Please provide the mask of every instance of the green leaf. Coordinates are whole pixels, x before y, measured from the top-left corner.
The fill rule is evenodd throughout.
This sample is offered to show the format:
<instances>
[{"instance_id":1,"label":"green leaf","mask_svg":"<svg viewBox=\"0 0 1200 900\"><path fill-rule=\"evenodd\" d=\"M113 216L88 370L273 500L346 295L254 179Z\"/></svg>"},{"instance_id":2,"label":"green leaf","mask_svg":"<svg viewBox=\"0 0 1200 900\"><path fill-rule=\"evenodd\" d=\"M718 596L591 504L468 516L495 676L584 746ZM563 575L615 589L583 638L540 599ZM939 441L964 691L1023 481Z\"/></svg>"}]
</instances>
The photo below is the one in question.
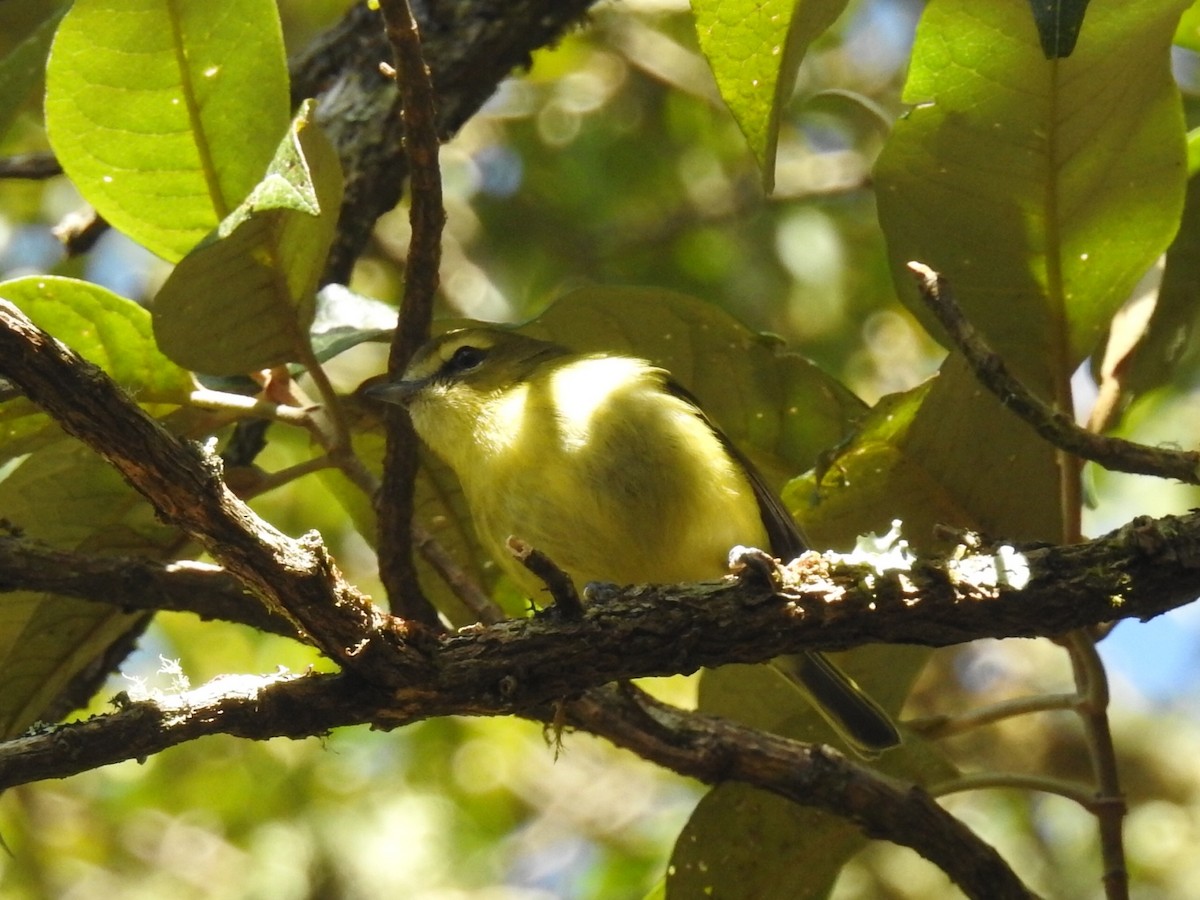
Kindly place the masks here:
<instances>
[{"instance_id":1,"label":"green leaf","mask_svg":"<svg viewBox=\"0 0 1200 900\"><path fill-rule=\"evenodd\" d=\"M53 11L33 32L7 54L0 62L0 138L8 131L31 93L42 77L45 70L47 53L56 28L66 11L67 6Z\"/></svg>"},{"instance_id":2,"label":"green leaf","mask_svg":"<svg viewBox=\"0 0 1200 900\"><path fill-rule=\"evenodd\" d=\"M1047 59L1064 58L1070 55L1076 43L1084 18L1090 0L1029 0L1044 53Z\"/></svg>"},{"instance_id":3,"label":"green leaf","mask_svg":"<svg viewBox=\"0 0 1200 900\"><path fill-rule=\"evenodd\" d=\"M820 900L828 895L846 861L868 842L852 823L816 809L802 806L766 792L733 782L719 785L703 797L677 839L668 867L666 898L757 898L761 900Z\"/></svg>"},{"instance_id":4,"label":"green leaf","mask_svg":"<svg viewBox=\"0 0 1200 900\"><path fill-rule=\"evenodd\" d=\"M76 0L61 24L51 50L47 71L46 123L53 150L77 189L114 226L169 261L178 260L235 208L260 179L287 124L289 102L286 63L277 9L273 0Z\"/></svg>"},{"instance_id":5,"label":"green leaf","mask_svg":"<svg viewBox=\"0 0 1200 900\"><path fill-rule=\"evenodd\" d=\"M315 310L315 290L335 231L342 193L342 174L337 154L316 124L309 121L311 100L303 106L271 164L266 177L205 242L180 262L157 295L153 308L154 333L163 352L182 366L211 375L237 374L305 358Z\"/></svg>"},{"instance_id":6,"label":"green leaf","mask_svg":"<svg viewBox=\"0 0 1200 900\"><path fill-rule=\"evenodd\" d=\"M0 510L29 538L61 548L145 556L160 555L178 542L178 532L160 524L148 504L121 479L117 472L77 442L63 440L28 457L0 482ZM143 614L128 614L110 605L30 592L0 593L0 734L11 736L46 715L62 692L118 639L145 619Z\"/></svg>"},{"instance_id":7,"label":"green leaf","mask_svg":"<svg viewBox=\"0 0 1200 900\"><path fill-rule=\"evenodd\" d=\"M969 319L984 332L1021 379L1040 390L1066 376L1095 345L1107 322L1175 232L1182 204L1185 170L1183 124L1178 93L1170 73L1170 40L1183 3L1176 0L1096 0L1075 52L1068 60L1045 60L1030 16L1018 4L936 0L928 6L919 27L905 99L916 107L897 126L876 167L880 216L900 292L935 334L937 330L917 299L904 263L919 259L948 277Z\"/></svg>"},{"instance_id":8,"label":"green leaf","mask_svg":"<svg viewBox=\"0 0 1200 900\"><path fill-rule=\"evenodd\" d=\"M1174 36L1174 44L1194 52L1200 52L1200 6L1193 2L1182 15Z\"/></svg>"},{"instance_id":9,"label":"green leaf","mask_svg":"<svg viewBox=\"0 0 1200 900\"><path fill-rule=\"evenodd\" d=\"M0 283L0 296L16 305L35 323L107 373L141 403L185 404L194 386L191 375L171 362L159 351L153 339L150 314L138 304L91 283L55 276L31 276ZM19 398L0 405L0 460L35 448L18 442L18 438L27 438L48 427L49 419L29 401Z\"/></svg>"},{"instance_id":10,"label":"green leaf","mask_svg":"<svg viewBox=\"0 0 1200 900\"><path fill-rule=\"evenodd\" d=\"M1058 541L1062 528L1058 496L1058 473L1052 448L990 394L983 390L958 355L947 359L937 377L912 391L886 398L873 409L854 438L843 445L822 471L798 478L784 490L784 502L796 512L816 544L849 550L856 536L871 531L883 533L892 519L902 520L904 538L916 548L930 550L936 525L976 530L987 535L1029 541Z\"/></svg>"},{"instance_id":11,"label":"green leaf","mask_svg":"<svg viewBox=\"0 0 1200 900\"><path fill-rule=\"evenodd\" d=\"M16 305L38 326L102 369L125 390L143 402L184 403L193 389L193 382L189 373L174 364L157 349L153 339L150 313L138 304L95 284L59 276L35 275L0 283L0 296Z\"/></svg>"},{"instance_id":12,"label":"green leaf","mask_svg":"<svg viewBox=\"0 0 1200 900\"><path fill-rule=\"evenodd\" d=\"M848 0L691 0L700 46L713 71L720 93L738 124L760 166L766 191L772 190L781 112L791 97L800 64L811 42L830 27L845 7Z\"/></svg>"}]
</instances>

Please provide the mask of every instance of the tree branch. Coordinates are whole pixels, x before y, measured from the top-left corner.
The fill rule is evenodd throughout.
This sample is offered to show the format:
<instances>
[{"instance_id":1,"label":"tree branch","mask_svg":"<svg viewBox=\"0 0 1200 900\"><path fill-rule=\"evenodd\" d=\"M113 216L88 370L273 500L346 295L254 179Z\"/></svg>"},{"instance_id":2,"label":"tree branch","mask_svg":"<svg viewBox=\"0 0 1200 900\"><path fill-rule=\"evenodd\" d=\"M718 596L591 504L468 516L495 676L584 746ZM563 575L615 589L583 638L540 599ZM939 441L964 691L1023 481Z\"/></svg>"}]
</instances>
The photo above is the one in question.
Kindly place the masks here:
<instances>
[{"instance_id":1,"label":"tree branch","mask_svg":"<svg viewBox=\"0 0 1200 900\"><path fill-rule=\"evenodd\" d=\"M162 517L196 539L221 564L332 659L376 684L407 680L426 667L422 655L410 640L416 634L374 607L343 579L316 534L294 541L254 514L223 482L219 461L197 445L181 441L148 416L105 374L33 324L13 304L0 300L0 372L21 388L31 400L52 415L65 430L87 444L115 467L132 487L148 499Z\"/></svg>"},{"instance_id":2,"label":"tree branch","mask_svg":"<svg viewBox=\"0 0 1200 900\"><path fill-rule=\"evenodd\" d=\"M906 572L878 573L863 565L839 561L835 554L802 556L788 571L801 583L774 589L755 576L696 585L630 587L584 606L577 616L549 614L465 629L432 642L424 650L427 666L414 674L407 647L396 651L396 669L379 684L397 684L403 672L411 676L397 688L397 696L423 703L438 695L456 712L513 713L613 681L653 675L670 675L731 663L754 663L806 649L841 650L870 642L946 646L984 638L1058 636L1076 628L1124 618L1146 619L1191 602L1200 591L1200 510L1185 516L1136 520L1106 536L1077 546L1039 548L1024 554L1029 580L1023 588L1000 584L984 574L996 561L984 553L953 560L921 558ZM229 577L164 568L156 578L153 564L144 563L129 572L126 585L149 574L151 591L163 590L170 608L210 616L219 608L210 595L214 581L227 592ZM0 581L8 588L61 589L78 596L92 573L32 576L0 569ZM117 589L121 582L113 571L100 582ZM153 595L137 600L138 609L155 606ZM65 565L91 558L60 554ZM126 593L114 597L118 605L130 605ZM106 557L93 561L102 570ZM370 640L366 630L355 639Z\"/></svg>"},{"instance_id":3,"label":"tree branch","mask_svg":"<svg viewBox=\"0 0 1200 900\"><path fill-rule=\"evenodd\" d=\"M365 246L378 217L396 205L409 169L403 152L399 97L391 81L379 72L379 63L392 57L378 13L361 4L352 7L341 22L312 43L291 65L294 100L318 95L317 119L338 150L346 176L346 189L335 243L328 261L324 282L348 283L352 267ZM431 71L436 99L436 129L443 140L458 130L514 69L529 65L531 52L559 38L597 0L426 0L413 8L420 29L424 57Z\"/></svg>"},{"instance_id":4,"label":"tree branch","mask_svg":"<svg viewBox=\"0 0 1200 900\"><path fill-rule=\"evenodd\" d=\"M43 180L63 174L62 167L51 152L36 152L4 157L0 157L0 179Z\"/></svg>"},{"instance_id":5,"label":"tree branch","mask_svg":"<svg viewBox=\"0 0 1200 900\"><path fill-rule=\"evenodd\" d=\"M590 604L577 617L545 616L482 627L413 645L408 632L372 608L341 577L314 537L294 542L259 520L226 489L212 459L172 436L128 399L105 375L35 327L12 305L0 302L0 370L71 432L103 455L171 521L190 533L234 574L302 628L313 641L355 676L351 700L339 685L333 701L313 693L309 679L258 685L209 699L194 694L164 708L139 703L112 717L56 731L40 743L15 743L11 763L0 753L0 782L63 775L216 731L261 736L320 732L336 724L370 721L386 727L447 714L525 714L593 686L646 675L677 673L732 662L756 662L802 649L836 649L874 641L943 645L985 637L1051 635L1118 617L1149 617L1192 600L1200 590L1200 513L1155 521L1141 518L1104 539L1069 547L1032 549L1022 554L1009 548L948 561L918 560L905 572L877 572L865 565L810 553L773 577L749 566L744 577L688 588L636 587ZM769 772L790 772L793 764L763 767L745 762L764 746L758 737L720 771L674 760L682 771L742 779L793 798L801 790L769 779ZM626 722L663 744L662 758L688 734L643 711L644 724ZM893 805L863 826L896 840L912 841L888 829L916 812ZM259 715L277 701L292 715L295 691L304 691L305 719ZM136 740L115 739L109 729L144 728ZM953 855L927 848L938 864L953 871ZM175 721L187 721L192 731L179 731Z\"/></svg>"},{"instance_id":6,"label":"tree branch","mask_svg":"<svg viewBox=\"0 0 1200 900\"><path fill-rule=\"evenodd\" d=\"M567 706L569 720L661 765L709 784L735 781L761 788L798 804L821 809L852 821L865 835L908 846L940 867L970 898L1027 898L1033 896L998 854L965 825L942 809L924 789L897 781L861 765L822 745L809 745L746 728L730 721L681 711L661 703L636 690L616 686L591 691Z\"/></svg>"},{"instance_id":7,"label":"tree branch","mask_svg":"<svg viewBox=\"0 0 1200 900\"><path fill-rule=\"evenodd\" d=\"M1103 436L1080 427L1067 415L1050 407L1010 373L1006 364L965 317L947 281L937 272L919 262L909 262L908 267L916 279L923 299L945 329L979 381L1053 446L1076 456L1095 462L1109 470L1174 479L1189 484L1200 484L1200 452L1184 452L1151 447L1119 438Z\"/></svg>"},{"instance_id":8,"label":"tree branch","mask_svg":"<svg viewBox=\"0 0 1200 900\"><path fill-rule=\"evenodd\" d=\"M249 594L240 582L219 566L192 561L165 563L141 558L64 552L31 541L10 537L0 537L0 591L25 590L52 593L115 606L125 610L160 610L192 612L204 619L217 619L246 625L268 633L297 638L296 630L287 618L274 614L255 597Z\"/></svg>"},{"instance_id":9,"label":"tree branch","mask_svg":"<svg viewBox=\"0 0 1200 900\"><path fill-rule=\"evenodd\" d=\"M923 789L896 781L850 761L830 748L810 745L755 731L731 722L673 709L626 687L595 689L567 705L568 720L666 767L711 784L737 780L793 801L848 817L868 835L912 847L944 870L971 897L1003 898L1032 896L990 846L938 806ZM139 758L208 734L227 734L256 739L321 735L336 727L380 720L393 727L433 715L460 713L486 714L498 711L477 705L458 709L432 696L418 704L403 702L380 708L388 699L351 676L316 674L300 676L286 673L268 677L226 676L185 694L115 701L119 711L0 743L0 790L34 780L62 777L126 759ZM534 711L531 716L545 720L551 713Z\"/></svg>"},{"instance_id":10,"label":"tree branch","mask_svg":"<svg viewBox=\"0 0 1200 900\"><path fill-rule=\"evenodd\" d=\"M419 347L428 340L439 279L442 231L445 221L439 163L439 145L430 72L424 60L419 32L407 0L383 0L380 5L395 63L392 73L400 91L405 157L411 173L410 225L412 234L406 263L403 299L389 354L388 377L398 380ZM382 488L377 498L380 575L394 612L415 619L432 628L440 627L437 611L420 590L413 553L413 517L419 460L417 435L405 411L390 405L385 412L387 431Z\"/></svg>"}]
</instances>

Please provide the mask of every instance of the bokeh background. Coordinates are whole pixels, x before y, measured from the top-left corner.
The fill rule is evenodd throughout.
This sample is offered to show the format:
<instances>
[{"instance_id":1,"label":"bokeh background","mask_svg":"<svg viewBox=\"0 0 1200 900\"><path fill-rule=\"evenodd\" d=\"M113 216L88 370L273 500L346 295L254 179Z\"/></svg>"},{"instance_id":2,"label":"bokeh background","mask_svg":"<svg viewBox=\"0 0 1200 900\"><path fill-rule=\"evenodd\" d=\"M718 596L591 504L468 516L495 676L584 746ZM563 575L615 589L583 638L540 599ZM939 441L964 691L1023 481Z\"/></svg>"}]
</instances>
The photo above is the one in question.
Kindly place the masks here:
<instances>
[{"instance_id":1,"label":"bokeh background","mask_svg":"<svg viewBox=\"0 0 1200 900\"><path fill-rule=\"evenodd\" d=\"M699 54L686 0L625 0L597 5L585 26L535 57L531 71L515 74L441 153L448 215L442 275L445 314L499 321L530 319L569 288L589 283L651 285L683 291L719 305L756 330L774 332L870 402L918 383L935 371L944 354L896 300L874 209L870 167L900 107L906 59L922 4L916 0L860 0L807 57L781 133L776 193L764 197L756 167ZM704 789L585 735L569 735L557 756L538 726L515 720L446 719L387 733L343 729L323 739L254 743L218 737L60 782L20 787L0 797L0 896L17 898L469 898L642 897L660 881L672 842ZM1194 605L1145 625L1123 624L1100 646L1113 680L1113 722L1131 808L1126 834L1138 897L1191 898L1200 878L1200 616ZM1063 799L1004 790L954 796L946 803L998 847L1037 890L1060 897L1098 896L1096 833L1090 817ZM166 265L113 232L84 257L67 261L49 229L83 204L65 177L35 182L0 181L0 276L54 272L88 278L129 297L149 300L166 275ZM295 643L180 614L161 614L93 708L121 690L170 691L224 674L324 665ZM1048 642L986 642L936 654L910 704L911 715L958 710L1013 696L1069 690L1070 672L1063 652ZM1066 714L1019 718L948 742L948 752L971 767L1088 776L1076 724ZM319 528L351 578L378 596L372 553L314 478L256 500L263 514L293 535ZM846 868L835 897L956 897L942 874L904 849L874 844ZM1097 535L1139 514L1178 512L1199 505L1194 489L1089 471L1093 503L1086 530ZM1191 351L1172 387L1146 396L1126 415L1120 433L1151 443L1197 444L1196 353ZM351 287L390 302L398 296L409 235L404 206L383 218ZM346 8L346 1L280 0L289 48L295 52ZM8 52L54 4L0 2L0 52ZM29 103L0 146L2 156L47 149L37 102ZM363 346L338 365L345 386L383 367L381 349ZM261 463L272 470L305 457L301 439L277 434ZM1190 117L1196 119L1196 60L1181 49L1176 66ZM1082 417L1093 391L1086 366L1076 379ZM685 698L687 683L665 687Z\"/></svg>"}]
</instances>

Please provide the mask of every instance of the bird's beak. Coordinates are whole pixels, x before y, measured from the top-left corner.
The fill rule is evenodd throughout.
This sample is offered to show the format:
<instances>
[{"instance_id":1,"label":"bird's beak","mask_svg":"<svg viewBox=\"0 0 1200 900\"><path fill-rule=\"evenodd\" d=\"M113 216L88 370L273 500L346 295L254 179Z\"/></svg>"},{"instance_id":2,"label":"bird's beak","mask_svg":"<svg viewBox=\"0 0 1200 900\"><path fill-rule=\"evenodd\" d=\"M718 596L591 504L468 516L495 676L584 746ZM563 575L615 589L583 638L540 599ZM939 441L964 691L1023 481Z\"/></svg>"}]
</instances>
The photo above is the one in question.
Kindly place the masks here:
<instances>
[{"instance_id":1,"label":"bird's beak","mask_svg":"<svg viewBox=\"0 0 1200 900\"><path fill-rule=\"evenodd\" d=\"M362 395L373 400L402 406L406 406L419 392L424 385L424 380L379 382L362 390Z\"/></svg>"}]
</instances>

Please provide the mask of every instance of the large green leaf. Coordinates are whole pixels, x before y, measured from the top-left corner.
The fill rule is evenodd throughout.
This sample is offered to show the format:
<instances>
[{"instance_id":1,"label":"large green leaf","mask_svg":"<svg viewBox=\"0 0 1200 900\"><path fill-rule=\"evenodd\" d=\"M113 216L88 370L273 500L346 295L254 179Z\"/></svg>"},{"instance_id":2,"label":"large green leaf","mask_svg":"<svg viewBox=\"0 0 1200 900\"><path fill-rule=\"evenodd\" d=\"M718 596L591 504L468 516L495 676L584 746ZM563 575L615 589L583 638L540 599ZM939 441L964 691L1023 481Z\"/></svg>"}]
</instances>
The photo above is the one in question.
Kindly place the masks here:
<instances>
[{"instance_id":1,"label":"large green leaf","mask_svg":"<svg viewBox=\"0 0 1200 900\"><path fill-rule=\"evenodd\" d=\"M156 347L152 334L150 314L139 305L94 284L56 276L31 276L0 283L0 296L18 306L34 323L98 366L142 403L183 404L194 387L191 375L167 359ZM44 414L24 398L17 398L0 405L0 461L35 448L23 441L50 427L52 440L59 433Z\"/></svg>"},{"instance_id":2,"label":"large green leaf","mask_svg":"<svg viewBox=\"0 0 1200 900\"><path fill-rule=\"evenodd\" d=\"M153 315L154 333L163 352L182 366L213 375L233 375L305 358L315 310L315 291L335 229L342 195L342 175L337 153L316 124L310 121L311 100L304 105L279 148L264 179L208 239L178 264L154 300Z\"/></svg>"},{"instance_id":3,"label":"large green leaf","mask_svg":"<svg viewBox=\"0 0 1200 900\"><path fill-rule=\"evenodd\" d=\"M265 0L76 0L55 36L47 70L46 123L53 150L77 189L109 222L167 260L178 260L233 210L259 181L287 124L289 102L285 55L276 3Z\"/></svg>"},{"instance_id":4,"label":"large green leaf","mask_svg":"<svg viewBox=\"0 0 1200 900\"><path fill-rule=\"evenodd\" d=\"M900 288L927 323L903 264L919 259L949 277L970 320L983 331L1023 379L1042 389L1066 376L1095 345L1109 319L1174 233L1182 204L1185 168L1182 115L1170 68L1169 45L1183 4L1180 0L1094 0L1073 53L1068 59L1046 60L1028 10L1023 4L936 0L928 6L919 27L905 99L915 107L897 126L876 167L880 215Z\"/></svg>"},{"instance_id":5,"label":"large green leaf","mask_svg":"<svg viewBox=\"0 0 1200 900\"><path fill-rule=\"evenodd\" d=\"M856 536L871 531L882 533L894 518L902 521L904 538L917 549L931 549L935 525L977 530L990 536L1027 541L1059 541L1062 521L1059 503L1058 472L1052 447L981 387L958 356L948 358L937 377L911 392L886 398L875 407L858 432L822 470L797 478L783 495L817 545L849 550Z\"/></svg>"},{"instance_id":6,"label":"large green leaf","mask_svg":"<svg viewBox=\"0 0 1200 900\"><path fill-rule=\"evenodd\" d=\"M691 0L700 46L711 67L721 94L760 165L765 188L770 191L774 183L774 169L781 111L791 97L798 69L811 42L830 27L845 7L848 0Z\"/></svg>"}]
</instances>

